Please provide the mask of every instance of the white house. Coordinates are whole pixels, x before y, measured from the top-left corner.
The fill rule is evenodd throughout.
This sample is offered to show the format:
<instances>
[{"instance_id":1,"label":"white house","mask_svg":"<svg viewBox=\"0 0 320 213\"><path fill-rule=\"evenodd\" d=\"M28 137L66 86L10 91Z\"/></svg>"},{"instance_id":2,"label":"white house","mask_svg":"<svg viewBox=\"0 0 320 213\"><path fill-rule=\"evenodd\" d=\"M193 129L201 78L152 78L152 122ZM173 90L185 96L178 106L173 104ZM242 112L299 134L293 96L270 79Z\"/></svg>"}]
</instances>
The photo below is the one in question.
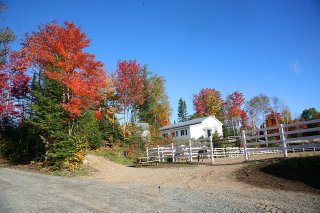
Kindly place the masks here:
<instances>
[{"instance_id":1,"label":"white house","mask_svg":"<svg viewBox=\"0 0 320 213\"><path fill-rule=\"evenodd\" d=\"M140 134L142 138L146 140L150 137L149 124L147 123L135 123L135 124L138 128Z\"/></svg>"},{"instance_id":2,"label":"white house","mask_svg":"<svg viewBox=\"0 0 320 213\"><path fill-rule=\"evenodd\" d=\"M174 138L174 140L187 139L197 139L201 137L202 137L206 138L210 136L211 136L216 130L219 136L223 136L222 125L223 125L218 119L213 116L207 116L209 117L205 117L191 120L166 126L163 127L159 129L161 136L165 138L170 137Z\"/></svg>"}]
</instances>

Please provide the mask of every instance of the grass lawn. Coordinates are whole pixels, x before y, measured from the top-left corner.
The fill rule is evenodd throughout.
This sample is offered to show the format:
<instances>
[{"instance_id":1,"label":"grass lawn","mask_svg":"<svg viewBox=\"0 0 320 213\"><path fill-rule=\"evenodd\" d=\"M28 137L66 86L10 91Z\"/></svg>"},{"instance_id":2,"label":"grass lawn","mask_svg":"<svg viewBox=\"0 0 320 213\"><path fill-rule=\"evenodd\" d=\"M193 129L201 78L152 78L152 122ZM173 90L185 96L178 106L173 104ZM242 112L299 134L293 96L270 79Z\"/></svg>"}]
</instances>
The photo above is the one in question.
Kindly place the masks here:
<instances>
[{"instance_id":1,"label":"grass lawn","mask_svg":"<svg viewBox=\"0 0 320 213\"><path fill-rule=\"evenodd\" d=\"M89 153L95 155L104 157L116 163L124 165L133 165L135 160L134 158L127 157L123 155L123 154L126 149L121 147L115 147L111 148L107 148L99 149L94 151L90 151Z\"/></svg>"}]
</instances>

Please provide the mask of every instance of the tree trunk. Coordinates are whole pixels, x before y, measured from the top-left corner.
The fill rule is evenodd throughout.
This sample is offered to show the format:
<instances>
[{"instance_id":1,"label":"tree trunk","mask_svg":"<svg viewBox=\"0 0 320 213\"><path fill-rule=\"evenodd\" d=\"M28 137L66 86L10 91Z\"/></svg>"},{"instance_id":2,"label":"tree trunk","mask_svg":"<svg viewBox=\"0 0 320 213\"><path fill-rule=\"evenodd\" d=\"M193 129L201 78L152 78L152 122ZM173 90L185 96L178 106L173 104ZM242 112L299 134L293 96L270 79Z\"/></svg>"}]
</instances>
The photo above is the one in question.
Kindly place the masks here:
<instances>
[{"instance_id":1,"label":"tree trunk","mask_svg":"<svg viewBox=\"0 0 320 213\"><path fill-rule=\"evenodd\" d=\"M124 105L124 109L123 116L124 114L123 120L123 124L125 128L124 128L126 131L126 108Z\"/></svg>"},{"instance_id":2,"label":"tree trunk","mask_svg":"<svg viewBox=\"0 0 320 213\"><path fill-rule=\"evenodd\" d=\"M69 124L69 128L68 133L70 137L71 135L73 130L74 124L74 119L72 119L72 124L70 121Z\"/></svg>"},{"instance_id":3,"label":"tree trunk","mask_svg":"<svg viewBox=\"0 0 320 213\"><path fill-rule=\"evenodd\" d=\"M234 118L232 116L231 120L233 133L233 136L235 136L235 129L234 122Z\"/></svg>"}]
</instances>

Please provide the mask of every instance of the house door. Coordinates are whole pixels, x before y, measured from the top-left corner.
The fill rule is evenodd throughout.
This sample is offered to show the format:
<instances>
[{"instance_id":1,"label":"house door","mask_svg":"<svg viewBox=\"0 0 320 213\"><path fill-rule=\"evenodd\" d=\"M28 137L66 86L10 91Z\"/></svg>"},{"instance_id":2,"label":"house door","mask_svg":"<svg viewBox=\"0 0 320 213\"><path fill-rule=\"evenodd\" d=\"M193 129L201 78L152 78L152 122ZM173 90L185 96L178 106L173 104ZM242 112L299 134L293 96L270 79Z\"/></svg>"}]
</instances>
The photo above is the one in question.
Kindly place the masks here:
<instances>
[{"instance_id":1,"label":"house door","mask_svg":"<svg viewBox=\"0 0 320 213\"><path fill-rule=\"evenodd\" d=\"M209 138L211 135L211 130L207 130L207 137Z\"/></svg>"}]
</instances>

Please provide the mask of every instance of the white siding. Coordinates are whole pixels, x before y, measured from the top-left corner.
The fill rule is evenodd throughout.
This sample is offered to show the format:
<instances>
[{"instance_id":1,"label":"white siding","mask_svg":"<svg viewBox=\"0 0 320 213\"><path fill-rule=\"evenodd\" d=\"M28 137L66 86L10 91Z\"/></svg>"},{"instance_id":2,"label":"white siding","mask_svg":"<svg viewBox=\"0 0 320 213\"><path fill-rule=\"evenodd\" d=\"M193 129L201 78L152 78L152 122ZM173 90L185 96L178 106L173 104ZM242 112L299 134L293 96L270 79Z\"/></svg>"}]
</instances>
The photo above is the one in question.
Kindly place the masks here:
<instances>
[{"instance_id":1,"label":"white siding","mask_svg":"<svg viewBox=\"0 0 320 213\"><path fill-rule=\"evenodd\" d=\"M213 135L216 130L218 132L219 136L222 136L223 135L222 126L215 118L211 117L210 117L206 119L201 123L203 124L203 128L207 128L212 130L212 133ZM207 135L203 136L206 137L207 137Z\"/></svg>"},{"instance_id":2,"label":"white siding","mask_svg":"<svg viewBox=\"0 0 320 213\"><path fill-rule=\"evenodd\" d=\"M169 137L171 136L171 132L175 132L178 131L178 136L174 137L176 139L190 139L190 127L188 126L180 128L179 128L167 130L164 130L160 131L161 136L163 136L163 134L167 133ZM187 134L184 133L184 135L181 135L181 130L183 130L185 132L187 129Z\"/></svg>"},{"instance_id":3,"label":"white siding","mask_svg":"<svg viewBox=\"0 0 320 213\"><path fill-rule=\"evenodd\" d=\"M186 126L174 127L171 129L161 130L160 132L161 136L166 133L167 133L169 137L171 136L171 132L175 132L178 131L178 136L174 137L175 140L196 139L197 139L201 137L208 137L207 130L211 130L211 135L212 133L213 135L216 130L218 132L219 136L223 136L222 125L216 118L210 116L203 120L202 121L201 123L197 124L193 124ZM181 136L181 130L187 130L187 134L185 134Z\"/></svg>"},{"instance_id":4,"label":"white siding","mask_svg":"<svg viewBox=\"0 0 320 213\"><path fill-rule=\"evenodd\" d=\"M190 138L197 139L203 136L204 138L204 134L203 125L201 124L196 124L198 125L193 125L189 128L191 128L191 131Z\"/></svg>"},{"instance_id":5,"label":"white siding","mask_svg":"<svg viewBox=\"0 0 320 213\"><path fill-rule=\"evenodd\" d=\"M184 128L179 128L178 131L179 135L178 135L177 139L190 139L190 127L182 127ZM181 131L183 130L184 131L184 135L181 136ZM186 133L187 131L187 135Z\"/></svg>"}]
</instances>

